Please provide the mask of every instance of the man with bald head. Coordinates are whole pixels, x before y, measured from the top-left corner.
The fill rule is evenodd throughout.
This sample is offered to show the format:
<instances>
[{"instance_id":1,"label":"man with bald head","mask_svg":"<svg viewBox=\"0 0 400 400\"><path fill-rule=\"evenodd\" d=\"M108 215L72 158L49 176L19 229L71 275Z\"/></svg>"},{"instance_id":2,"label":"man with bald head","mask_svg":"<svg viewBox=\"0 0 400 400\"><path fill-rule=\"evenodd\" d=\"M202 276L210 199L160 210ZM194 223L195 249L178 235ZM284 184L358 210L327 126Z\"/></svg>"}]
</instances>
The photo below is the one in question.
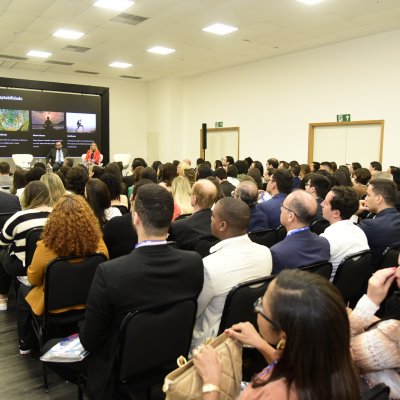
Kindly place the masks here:
<instances>
[{"instance_id":1,"label":"man with bald head","mask_svg":"<svg viewBox=\"0 0 400 400\"><path fill-rule=\"evenodd\" d=\"M192 216L172 223L170 229L170 234L168 239L176 242L179 248L190 250L197 240L211 236L211 209L217 197L217 189L212 181L205 179L199 179L193 186L191 196L191 204L194 210Z\"/></svg>"},{"instance_id":2,"label":"man with bald head","mask_svg":"<svg viewBox=\"0 0 400 400\"><path fill-rule=\"evenodd\" d=\"M193 335L192 348L196 347L201 344L209 337L213 337L217 335L224 306L227 295L232 288L239 283L269 275L272 269L272 260L270 251L267 247L252 242L247 235L247 229L250 217L250 212L248 206L238 198L223 198L217 202L212 212L211 223L211 230L213 235L221 241L209 249L211 254L203 259L204 269L204 284L198 300L197 317Z\"/></svg>"},{"instance_id":3,"label":"man with bald head","mask_svg":"<svg viewBox=\"0 0 400 400\"><path fill-rule=\"evenodd\" d=\"M302 190L296 190L286 197L281 206L281 214L280 219L281 223L287 230L287 235L285 239L271 247L273 263L273 274L277 274L282 270L288 268L296 268L310 265L330 259L330 247L329 243L326 239L315 234L310 231L309 225L314 219L317 212L317 202L310 194Z\"/></svg>"}]
</instances>

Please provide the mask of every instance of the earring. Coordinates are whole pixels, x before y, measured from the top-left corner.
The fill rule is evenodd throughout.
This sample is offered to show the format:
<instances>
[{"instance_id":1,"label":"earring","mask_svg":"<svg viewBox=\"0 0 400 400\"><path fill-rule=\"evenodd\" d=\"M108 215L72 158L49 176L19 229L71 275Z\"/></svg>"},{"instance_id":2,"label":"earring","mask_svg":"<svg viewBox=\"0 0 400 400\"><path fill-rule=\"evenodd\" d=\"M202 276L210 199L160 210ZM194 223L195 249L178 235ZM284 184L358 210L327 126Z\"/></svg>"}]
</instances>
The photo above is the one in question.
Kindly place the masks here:
<instances>
[{"instance_id":1,"label":"earring","mask_svg":"<svg viewBox=\"0 0 400 400\"><path fill-rule=\"evenodd\" d=\"M276 347L277 350L282 350L284 349L286 344L286 340L283 338L281 338Z\"/></svg>"}]
</instances>

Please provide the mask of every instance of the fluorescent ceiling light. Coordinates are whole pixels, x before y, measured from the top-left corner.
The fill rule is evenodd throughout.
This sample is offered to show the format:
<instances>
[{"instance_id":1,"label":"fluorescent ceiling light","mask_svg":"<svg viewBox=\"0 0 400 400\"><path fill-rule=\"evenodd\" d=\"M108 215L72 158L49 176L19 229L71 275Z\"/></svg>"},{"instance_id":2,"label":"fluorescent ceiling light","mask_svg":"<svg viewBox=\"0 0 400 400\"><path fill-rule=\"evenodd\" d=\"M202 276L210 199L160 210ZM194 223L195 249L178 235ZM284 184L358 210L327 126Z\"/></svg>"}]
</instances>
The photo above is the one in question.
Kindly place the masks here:
<instances>
[{"instance_id":1,"label":"fluorescent ceiling light","mask_svg":"<svg viewBox=\"0 0 400 400\"><path fill-rule=\"evenodd\" d=\"M324 0L296 0L298 1L308 5L313 5L321 2Z\"/></svg>"},{"instance_id":2,"label":"fluorescent ceiling light","mask_svg":"<svg viewBox=\"0 0 400 400\"><path fill-rule=\"evenodd\" d=\"M52 55L52 53L39 51L31 50L25 55L32 57L47 58Z\"/></svg>"},{"instance_id":3,"label":"fluorescent ceiling light","mask_svg":"<svg viewBox=\"0 0 400 400\"><path fill-rule=\"evenodd\" d=\"M133 65L129 63L119 62L114 62L108 65L111 67L120 68L128 68L132 66Z\"/></svg>"},{"instance_id":4,"label":"fluorescent ceiling light","mask_svg":"<svg viewBox=\"0 0 400 400\"><path fill-rule=\"evenodd\" d=\"M219 23L215 23L217 24L212 25L202 29L202 30L207 32L216 34L220 35L224 35L235 31L239 29L238 28L226 25Z\"/></svg>"},{"instance_id":5,"label":"fluorescent ceiling light","mask_svg":"<svg viewBox=\"0 0 400 400\"><path fill-rule=\"evenodd\" d=\"M78 39L84 35L84 33L82 32L75 31L63 29L60 29L54 33L53 36L62 38L73 39Z\"/></svg>"},{"instance_id":6,"label":"fluorescent ceiling light","mask_svg":"<svg viewBox=\"0 0 400 400\"><path fill-rule=\"evenodd\" d=\"M94 6L113 10L118 11L123 11L134 4L134 2L133 1L125 0L97 0L94 4Z\"/></svg>"},{"instance_id":7,"label":"fluorescent ceiling light","mask_svg":"<svg viewBox=\"0 0 400 400\"><path fill-rule=\"evenodd\" d=\"M149 52L157 54L164 54L162 55L169 54L175 52L175 49L167 48L159 46L155 46L147 50Z\"/></svg>"}]
</instances>

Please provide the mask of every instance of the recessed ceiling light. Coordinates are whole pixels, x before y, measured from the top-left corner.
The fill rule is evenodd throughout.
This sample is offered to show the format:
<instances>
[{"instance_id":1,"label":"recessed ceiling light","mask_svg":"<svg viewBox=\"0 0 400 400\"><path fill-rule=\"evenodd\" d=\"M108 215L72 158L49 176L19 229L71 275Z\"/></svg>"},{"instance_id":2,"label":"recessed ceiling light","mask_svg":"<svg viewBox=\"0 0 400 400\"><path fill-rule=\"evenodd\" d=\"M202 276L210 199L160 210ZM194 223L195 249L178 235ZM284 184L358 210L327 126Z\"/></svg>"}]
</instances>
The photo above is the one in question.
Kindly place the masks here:
<instances>
[{"instance_id":1,"label":"recessed ceiling light","mask_svg":"<svg viewBox=\"0 0 400 400\"><path fill-rule=\"evenodd\" d=\"M33 51L29 51L26 55L32 57L47 58L52 55L52 53L39 51L31 50Z\"/></svg>"},{"instance_id":2,"label":"recessed ceiling light","mask_svg":"<svg viewBox=\"0 0 400 400\"><path fill-rule=\"evenodd\" d=\"M78 39L84 35L84 33L82 32L75 31L63 29L60 29L54 33L53 36L58 37L70 39Z\"/></svg>"},{"instance_id":3,"label":"recessed ceiling light","mask_svg":"<svg viewBox=\"0 0 400 400\"><path fill-rule=\"evenodd\" d=\"M120 68L128 68L132 66L133 65L129 63L119 62L114 62L108 65L111 67Z\"/></svg>"},{"instance_id":4,"label":"recessed ceiling light","mask_svg":"<svg viewBox=\"0 0 400 400\"><path fill-rule=\"evenodd\" d=\"M113 10L118 11L123 11L134 4L134 2L133 1L125 0L97 0L94 4L94 6Z\"/></svg>"},{"instance_id":5,"label":"recessed ceiling light","mask_svg":"<svg viewBox=\"0 0 400 400\"><path fill-rule=\"evenodd\" d=\"M308 5L313 5L321 2L324 0L296 0L298 1Z\"/></svg>"},{"instance_id":6,"label":"recessed ceiling light","mask_svg":"<svg viewBox=\"0 0 400 400\"><path fill-rule=\"evenodd\" d=\"M219 23L215 23L217 24L212 25L202 29L202 30L207 32L216 34L220 35L224 35L235 31L239 29L238 28Z\"/></svg>"},{"instance_id":7,"label":"recessed ceiling light","mask_svg":"<svg viewBox=\"0 0 400 400\"><path fill-rule=\"evenodd\" d=\"M175 52L175 49L168 48L157 46L156 46L146 50L149 52L157 54L164 54L162 55L169 54Z\"/></svg>"}]
</instances>

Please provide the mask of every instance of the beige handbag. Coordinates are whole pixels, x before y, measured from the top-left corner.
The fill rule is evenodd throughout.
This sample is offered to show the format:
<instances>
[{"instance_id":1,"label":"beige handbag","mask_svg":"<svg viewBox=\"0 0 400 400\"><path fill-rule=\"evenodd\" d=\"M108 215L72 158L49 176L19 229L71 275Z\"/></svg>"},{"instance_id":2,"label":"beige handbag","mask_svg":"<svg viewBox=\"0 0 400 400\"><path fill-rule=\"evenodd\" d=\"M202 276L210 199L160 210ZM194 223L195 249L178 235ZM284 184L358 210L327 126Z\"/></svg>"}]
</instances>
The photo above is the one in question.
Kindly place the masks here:
<instances>
[{"instance_id":1,"label":"beige handbag","mask_svg":"<svg viewBox=\"0 0 400 400\"><path fill-rule=\"evenodd\" d=\"M238 341L228 337L225 333L212 340L208 344L215 348L220 357L222 368L222 374L220 386L220 399L229 400L234 400L239 395L242 372L242 344ZM195 368L192 361L187 362L183 356L178 359L179 367L166 376L164 381L163 390L166 394L166 400L202 400L202 390L203 382Z\"/></svg>"}]
</instances>

